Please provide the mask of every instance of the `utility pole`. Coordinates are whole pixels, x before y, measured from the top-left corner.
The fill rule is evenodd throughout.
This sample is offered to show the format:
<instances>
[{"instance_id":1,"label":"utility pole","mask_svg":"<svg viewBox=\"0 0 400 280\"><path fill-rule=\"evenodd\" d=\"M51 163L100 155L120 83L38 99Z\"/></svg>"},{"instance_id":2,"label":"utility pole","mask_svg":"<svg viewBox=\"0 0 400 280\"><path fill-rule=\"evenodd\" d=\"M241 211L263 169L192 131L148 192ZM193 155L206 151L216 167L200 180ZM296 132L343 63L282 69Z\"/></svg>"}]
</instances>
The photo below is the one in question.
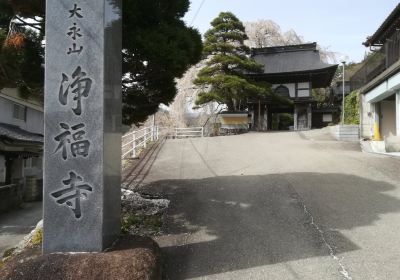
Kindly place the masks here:
<instances>
[{"instance_id":1,"label":"utility pole","mask_svg":"<svg viewBox=\"0 0 400 280\"><path fill-rule=\"evenodd\" d=\"M258 111L258 131L262 130L261 129L261 101L259 98Z\"/></svg>"},{"instance_id":2,"label":"utility pole","mask_svg":"<svg viewBox=\"0 0 400 280\"><path fill-rule=\"evenodd\" d=\"M344 61L342 61L343 70L342 73L343 82L342 89L343 94L342 107L342 126L344 126L345 112L345 66L346 62Z\"/></svg>"}]
</instances>

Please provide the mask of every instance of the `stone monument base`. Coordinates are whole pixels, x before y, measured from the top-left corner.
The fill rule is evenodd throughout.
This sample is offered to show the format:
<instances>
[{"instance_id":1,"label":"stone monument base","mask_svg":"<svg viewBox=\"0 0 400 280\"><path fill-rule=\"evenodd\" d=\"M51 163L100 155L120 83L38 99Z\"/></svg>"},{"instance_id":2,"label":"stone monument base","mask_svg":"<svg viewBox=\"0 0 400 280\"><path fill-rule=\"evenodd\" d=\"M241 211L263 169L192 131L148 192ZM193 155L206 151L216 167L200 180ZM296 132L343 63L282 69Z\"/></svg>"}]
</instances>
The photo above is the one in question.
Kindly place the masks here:
<instances>
[{"instance_id":1,"label":"stone monument base","mask_svg":"<svg viewBox=\"0 0 400 280\"><path fill-rule=\"evenodd\" d=\"M0 269L0 280L29 280L33 279L50 280L65 280L80 279L91 280L100 279L137 280L141 279L156 280L161 280L162 276L162 266L161 251L157 244L150 238L134 236L123 236L106 252L99 253L49 254L42 255L40 247L30 248L9 260Z\"/></svg>"}]
</instances>

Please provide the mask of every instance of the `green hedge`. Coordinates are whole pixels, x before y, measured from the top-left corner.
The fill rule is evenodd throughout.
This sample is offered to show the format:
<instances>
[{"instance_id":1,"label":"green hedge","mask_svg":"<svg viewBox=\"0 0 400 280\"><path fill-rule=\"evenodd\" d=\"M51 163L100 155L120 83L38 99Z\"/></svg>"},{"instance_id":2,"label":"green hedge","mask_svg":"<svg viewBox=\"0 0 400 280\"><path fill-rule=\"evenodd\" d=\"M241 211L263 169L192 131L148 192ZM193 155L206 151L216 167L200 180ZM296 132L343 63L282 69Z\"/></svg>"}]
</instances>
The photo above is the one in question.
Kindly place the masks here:
<instances>
[{"instance_id":1,"label":"green hedge","mask_svg":"<svg viewBox=\"0 0 400 280\"><path fill-rule=\"evenodd\" d=\"M358 91L354 91L349 94L349 95L345 97L345 121L344 119L345 124L356 125L360 124L360 112L359 93Z\"/></svg>"}]
</instances>

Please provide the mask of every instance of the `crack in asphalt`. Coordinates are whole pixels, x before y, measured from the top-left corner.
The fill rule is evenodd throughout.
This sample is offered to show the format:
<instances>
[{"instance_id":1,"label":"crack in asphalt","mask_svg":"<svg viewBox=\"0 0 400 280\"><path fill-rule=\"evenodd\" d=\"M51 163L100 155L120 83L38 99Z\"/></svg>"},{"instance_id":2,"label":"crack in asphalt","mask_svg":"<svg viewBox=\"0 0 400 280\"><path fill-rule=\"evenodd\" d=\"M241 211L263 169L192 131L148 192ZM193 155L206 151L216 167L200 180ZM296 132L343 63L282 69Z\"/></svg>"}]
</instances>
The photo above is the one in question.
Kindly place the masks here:
<instances>
[{"instance_id":1,"label":"crack in asphalt","mask_svg":"<svg viewBox=\"0 0 400 280\"><path fill-rule=\"evenodd\" d=\"M352 278L349 273L348 271L342 262L342 259L341 259L337 256L333 247L326 239L325 236L325 232L315 223L313 215L310 212L306 206L302 201L299 202L303 205L304 213L309 217L310 221L310 223L319 234L321 239L327 248L328 248L330 256L337 262L340 268L339 271L343 278L347 280L352 280Z\"/></svg>"},{"instance_id":2,"label":"crack in asphalt","mask_svg":"<svg viewBox=\"0 0 400 280\"><path fill-rule=\"evenodd\" d=\"M342 262L343 258L339 258L335 252L334 245L331 245L326 238L326 234L323 230L315 221L314 217L310 211L308 209L304 201L298 192L295 190L293 185L289 182L288 183L289 185L292 190L294 197L298 203L302 206L304 214L306 215L309 221L309 223L317 232L319 236L326 248L327 248L332 259L336 261L339 267L339 272L343 278L343 279L347 280L351 280L353 279L343 263Z\"/></svg>"}]
</instances>

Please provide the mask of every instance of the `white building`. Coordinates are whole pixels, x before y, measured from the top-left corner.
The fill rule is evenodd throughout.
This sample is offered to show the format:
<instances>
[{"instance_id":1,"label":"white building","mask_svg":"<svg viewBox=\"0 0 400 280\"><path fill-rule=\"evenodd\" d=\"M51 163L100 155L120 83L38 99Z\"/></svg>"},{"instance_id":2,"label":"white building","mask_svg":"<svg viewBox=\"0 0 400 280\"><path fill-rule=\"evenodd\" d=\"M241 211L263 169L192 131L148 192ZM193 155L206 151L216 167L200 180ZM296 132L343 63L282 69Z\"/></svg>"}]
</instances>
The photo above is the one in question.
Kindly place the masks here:
<instances>
[{"instance_id":1,"label":"white building","mask_svg":"<svg viewBox=\"0 0 400 280\"><path fill-rule=\"evenodd\" d=\"M25 186L31 184L36 184L37 180L42 178L42 159L43 145L44 123L43 102L32 98L26 99L20 97L16 89L2 89L0 92L0 186L15 184L20 184Z\"/></svg>"},{"instance_id":2,"label":"white building","mask_svg":"<svg viewBox=\"0 0 400 280\"><path fill-rule=\"evenodd\" d=\"M400 13L400 3L374 34L368 38L364 45L374 51L363 63L362 67L351 77L351 86L353 90L359 89L361 94L361 138L376 139L374 140L383 139L391 135L395 135L400 136L400 33L399 29Z\"/></svg>"}]
</instances>

